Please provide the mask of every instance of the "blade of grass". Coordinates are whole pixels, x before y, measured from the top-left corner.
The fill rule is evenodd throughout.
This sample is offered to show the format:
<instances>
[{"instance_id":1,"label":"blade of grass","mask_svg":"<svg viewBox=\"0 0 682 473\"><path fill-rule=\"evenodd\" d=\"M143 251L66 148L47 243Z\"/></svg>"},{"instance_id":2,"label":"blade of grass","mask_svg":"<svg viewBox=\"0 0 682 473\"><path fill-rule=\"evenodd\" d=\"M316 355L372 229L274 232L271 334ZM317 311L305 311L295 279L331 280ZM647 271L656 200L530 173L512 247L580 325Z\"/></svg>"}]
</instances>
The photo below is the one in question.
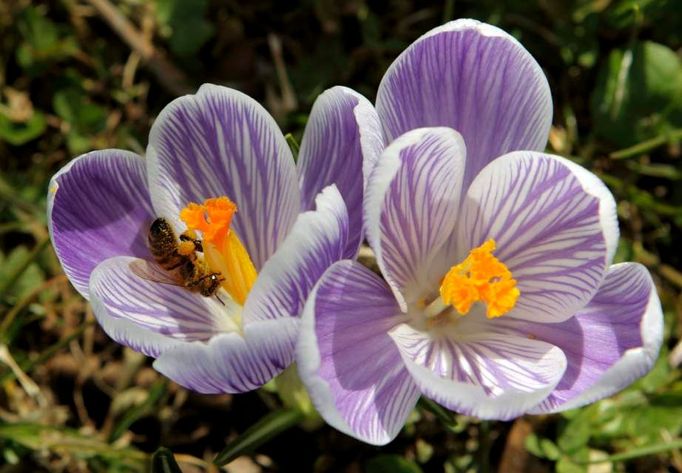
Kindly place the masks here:
<instances>
[{"instance_id":1,"label":"blade of grass","mask_svg":"<svg viewBox=\"0 0 682 473\"><path fill-rule=\"evenodd\" d=\"M585 461L576 460L572 460L574 463L583 465L588 464L593 464L610 462L610 463L629 460L675 450L682 448L682 439L676 439L676 440L669 442L632 449L626 452L620 453L597 459Z\"/></svg>"},{"instance_id":2,"label":"blade of grass","mask_svg":"<svg viewBox=\"0 0 682 473\"><path fill-rule=\"evenodd\" d=\"M236 439L228 444L216 457L213 462L218 466L222 466L230 462L239 456L252 452L272 438L296 425L304 419L303 414L296 410L290 409L281 409L270 413L253 425Z\"/></svg>"},{"instance_id":3,"label":"blade of grass","mask_svg":"<svg viewBox=\"0 0 682 473\"><path fill-rule=\"evenodd\" d=\"M123 435L135 421L152 412L154 406L165 393L167 385L166 381L163 379L158 381L150 388L148 397L141 403L128 411L114 428L109 437L108 441L113 443Z\"/></svg>"},{"instance_id":4,"label":"blade of grass","mask_svg":"<svg viewBox=\"0 0 682 473\"><path fill-rule=\"evenodd\" d=\"M66 346L72 341L81 336L87 328L95 324L94 319L83 323L78 329L68 336L65 337L41 353L35 358L18 363L22 371L29 372L36 366L41 364L53 356L60 350ZM14 371L7 371L4 373L0 374L0 384L15 377Z\"/></svg>"},{"instance_id":5,"label":"blade of grass","mask_svg":"<svg viewBox=\"0 0 682 473\"><path fill-rule=\"evenodd\" d=\"M625 159L637 156L645 153L665 144L680 140L682 139L682 129L677 129L663 134L624 149L616 151L610 154L609 157L613 159Z\"/></svg>"},{"instance_id":6,"label":"blade of grass","mask_svg":"<svg viewBox=\"0 0 682 473\"><path fill-rule=\"evenodd\" d=\"M176 461L171 450L161 446L153 455L151 461L151 473L183 473Z\"/></svg>"}]
</instances>

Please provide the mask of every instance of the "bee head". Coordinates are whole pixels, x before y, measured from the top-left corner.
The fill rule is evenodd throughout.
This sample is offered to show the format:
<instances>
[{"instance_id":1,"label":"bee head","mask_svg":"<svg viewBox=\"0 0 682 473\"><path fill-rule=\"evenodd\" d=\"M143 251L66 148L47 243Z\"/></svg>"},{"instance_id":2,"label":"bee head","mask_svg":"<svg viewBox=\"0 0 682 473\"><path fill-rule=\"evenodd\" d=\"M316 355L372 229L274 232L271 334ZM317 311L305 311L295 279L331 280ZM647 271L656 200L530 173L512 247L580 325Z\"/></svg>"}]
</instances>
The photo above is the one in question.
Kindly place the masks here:
<instances>
[{"instance_id":1,"label":"bee head","mask_svg":"<svg viewBox=\"0 0 682 473\"><path fill-rule=\"evenodd\" d=\"M224 279L220 274L216 273L212 273L207 277L202 280L202 284L200 292L203 296L208 297L215 295Z\"/></svg>"}]
</instances>

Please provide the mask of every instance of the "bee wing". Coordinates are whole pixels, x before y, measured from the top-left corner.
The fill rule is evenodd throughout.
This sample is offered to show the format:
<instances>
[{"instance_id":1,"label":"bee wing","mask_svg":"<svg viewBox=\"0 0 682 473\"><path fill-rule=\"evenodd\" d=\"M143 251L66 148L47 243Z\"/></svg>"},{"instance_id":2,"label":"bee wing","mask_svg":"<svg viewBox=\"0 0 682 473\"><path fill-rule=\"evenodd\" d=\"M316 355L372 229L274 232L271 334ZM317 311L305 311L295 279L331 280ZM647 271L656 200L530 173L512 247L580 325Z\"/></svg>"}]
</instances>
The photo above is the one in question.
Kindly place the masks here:
<instances>
[{"instance_id":1,"label":"bee wing","mask_svg":"<svg viewBox=\"0 0 682 473\"><path fill-rule=\"evenodd\" d=\"M131 271L140 278L154 282L184 287L179 277L173 272L165 270L158 265L149 261L143 260L134 260L128 265Z\"/></svg>"}]
</instances>

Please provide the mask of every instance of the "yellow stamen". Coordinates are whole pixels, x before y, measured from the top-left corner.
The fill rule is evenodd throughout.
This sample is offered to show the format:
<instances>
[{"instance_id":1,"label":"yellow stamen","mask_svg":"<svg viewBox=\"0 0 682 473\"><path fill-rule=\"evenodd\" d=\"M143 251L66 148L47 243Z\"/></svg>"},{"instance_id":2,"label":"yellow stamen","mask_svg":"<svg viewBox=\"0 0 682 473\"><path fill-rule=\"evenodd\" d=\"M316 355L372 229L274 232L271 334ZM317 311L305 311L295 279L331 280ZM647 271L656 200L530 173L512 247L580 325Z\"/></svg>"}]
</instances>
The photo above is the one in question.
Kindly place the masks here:
<instances>
[{"instance_id":1,"label":"yellow stamen","mask_svg":"<svg viewBox=\"0 0 682 473\"><path fill-rule=\"evenodd\" d=\"M440 294L444 303L453 306L459 314L464 315L468 313L474 303L480 301L486 304L487 308L486 314L488 318L495 318L503 315L510 311L515 305L520 293L515 280L506 265L496 258L492 253L495 249L495 242L492 238L478 247L473 249L463 262L452 267L444 278L440 288Z\"/></svg>"},{"instance_id":2,"label":"yellow stamen","mask_svg":"<svg viewBox=\"0 0 682 473\"><path fill-rule=\"evenodd\" d=\"M237 302L243 305L249 292L255 281L257 273L248 253L236 234L230 228L233 215L237 210L237 206L228 198L224 196L205 200L203 204L189 203L180 213L180 218L187 226L189 232L201 232L203 250L206 263L212 271L219 272L224 278L222 286Z\"/></svg>"}]
</instances>

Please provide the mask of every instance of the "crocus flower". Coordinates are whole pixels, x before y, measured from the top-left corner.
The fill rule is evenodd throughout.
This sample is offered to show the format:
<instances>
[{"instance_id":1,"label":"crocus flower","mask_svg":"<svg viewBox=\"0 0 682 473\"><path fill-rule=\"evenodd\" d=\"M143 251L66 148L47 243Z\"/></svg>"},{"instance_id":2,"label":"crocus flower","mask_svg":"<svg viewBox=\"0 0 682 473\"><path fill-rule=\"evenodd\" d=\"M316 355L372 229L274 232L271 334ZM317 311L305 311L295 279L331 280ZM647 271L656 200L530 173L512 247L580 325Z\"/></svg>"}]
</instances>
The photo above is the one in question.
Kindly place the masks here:
<instances>
[{"instance_id":1,"label":"crocus flower","mask_svg":"<svg viewBox=\"0 0 682 473\"><path fill-rule=\"evenodd\" d=\"M360 242L363 186L361 147L371 156L372 129L379 130L376 118L363 119L363 109L372 105L351 90L338 87L328 90L316 101L301 147L297 169L285 139L270 115L257 103L242 93L223 87L204 84L197 93L176 99L163 110L152 126L146 158L122 150L95 151L76 158L52 178L48 198L49 231L58 257L74 287L91 303L98 322L111 338L156 359L153 367L180 384L203 393L240 392L258 388L292 362L299 313L314 282L333 261L354 257ZM160 216L172 227L174 236L158 249L148 247L149 226ZM208 277L220 284L217 293L198 290ZM167 233L158 221L151 230L152 240ZM193 265L201 264L203 269L192 272ZM177 240L185 232L185 241Z\"/></svg>"},{"instance_id":2,"label":"crocus flower","mask_svg":"<svg viewBox=\"0 0 682 473\"><path fill-rule=\"evenodd\" d=\"M305 306L297 352L298 371L322 417L338 430L375 445L394 439L421 394L454 411L486 419L510 419L526 413L549 413L580 406L619 391L651 368L662 340L662 310L651 278L645 267L634 263L611 264L619 237L614 197L595 175L564 158L542 153L551 120L551 102L547 83L538 65L517 41L495 27L464 19L430 31L403 52L387 72L378 91L377 109L388 144L368 178L364 201L365 230L384 279L352 260L335 262L317 282Z\"/></svg>"}]
</instances>

